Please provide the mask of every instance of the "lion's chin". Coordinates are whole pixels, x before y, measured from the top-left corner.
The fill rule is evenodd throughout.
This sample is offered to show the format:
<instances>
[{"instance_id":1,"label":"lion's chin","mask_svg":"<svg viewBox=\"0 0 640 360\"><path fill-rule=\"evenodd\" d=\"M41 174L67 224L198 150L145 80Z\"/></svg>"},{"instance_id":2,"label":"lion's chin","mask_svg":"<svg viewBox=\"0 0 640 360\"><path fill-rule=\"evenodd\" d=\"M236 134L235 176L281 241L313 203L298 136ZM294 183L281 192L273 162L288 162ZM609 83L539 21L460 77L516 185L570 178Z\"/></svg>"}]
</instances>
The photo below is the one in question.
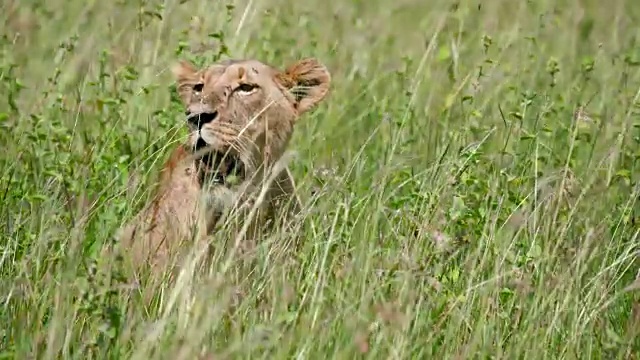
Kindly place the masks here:
<instances>
[{"instance_id":1,"label":"lion's chin","mask_svg":"<svg viewBox=\"0 0 640 360\"><path fill-rule=\"evenodd\" d=\"M196 160L196 164L201 181L206 182L211 182L221 184L231 184L235 181L244 179L246 175L244 163L235 155L228 151L218 151L209 147L202 139L198 139L193 151L197 154ZM199 144L201 140L203 144Z\"/></svg>"}]
</instances>

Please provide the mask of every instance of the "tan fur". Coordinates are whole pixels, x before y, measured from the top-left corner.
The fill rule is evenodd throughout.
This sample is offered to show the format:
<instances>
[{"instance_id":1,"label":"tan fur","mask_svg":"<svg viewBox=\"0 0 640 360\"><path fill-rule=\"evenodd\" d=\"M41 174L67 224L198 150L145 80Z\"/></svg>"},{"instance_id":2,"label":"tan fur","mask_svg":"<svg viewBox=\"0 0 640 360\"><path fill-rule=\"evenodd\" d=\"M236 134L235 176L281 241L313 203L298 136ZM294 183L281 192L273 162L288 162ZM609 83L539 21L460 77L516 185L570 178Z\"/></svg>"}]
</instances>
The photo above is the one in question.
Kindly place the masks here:
<instances>
[{"instance_id":1,"label":"tan fur","mask_svg":"<svg viewBox=\"0 0 640 360\"><path fill-rule=\"evenodd\" d=\"M234 212L232 216L241 226L247 221L246 214L255 203L265 179L270 176L275 164L284 154L298 118L319 103L327 94L331 80L328 70L315 59L304 59L281 71L255 60L231 60L200 69L185 61L179 62L173 69L178 91L187 111L192 114L217 112L217 118L198 129L199 125L189 124L190 133L186 142L174 150L161 172L159 188L152 202L136 215L134 219L122 229L119 236L124 248L131 250L136 264L160 265L182 248L182 243L201 240L212 232L223 216L238 208L245 208L244 212ZM269 187L263 202L258 207L259 211L248 226L248 237L258 236L267 222L272 223L278 217L298 211L300 206L294 193L295 185L288 170L280 168ZM201 152L194 150L199 138L207 144L203 151L213 150L235 156L244 164L246 177L236 185L202 181ZM293 205L285 209L285 201Z\"/></svg>"}]
</instances>

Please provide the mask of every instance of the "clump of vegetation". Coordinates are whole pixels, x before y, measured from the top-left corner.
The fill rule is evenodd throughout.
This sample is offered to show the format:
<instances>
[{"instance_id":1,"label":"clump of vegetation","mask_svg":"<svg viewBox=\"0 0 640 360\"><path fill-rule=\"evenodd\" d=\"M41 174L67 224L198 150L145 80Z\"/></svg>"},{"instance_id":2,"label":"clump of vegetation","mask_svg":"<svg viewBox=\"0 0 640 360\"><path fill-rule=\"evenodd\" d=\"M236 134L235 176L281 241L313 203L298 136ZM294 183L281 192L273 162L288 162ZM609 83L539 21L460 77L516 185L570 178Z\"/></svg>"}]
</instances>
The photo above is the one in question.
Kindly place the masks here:
<instances>
[{"instance_id":1,"label":"clump of vegetation","mask_svg":"<svg viewBox=\"0 0 640 360\"><path fill-rule=\"evenodd\" d=\"M640 32L636 25L640 10L632 1L448 1L306 2L286 0L250 1L30 1L9 0L2 3L0 39L0 139L4 147L0 160L0 355L4 358L163 358L180 359L329 357L334 358L636 358L640 355L639 190L640 162ZM278 65L306 56L319 57L331 70L334 85L329 99L298 126L292 145L299 155L291 165L307 205L295 235L303 241L294 255L286 250L294 235L284 231L264 240L248 267L226 256L223 235L212 240L216 260L210 266L188 269L175 281L147 287L126 277L122 257L104 255L117 229L148 200L157 169L185 133L183 115L167 68L182 57L200 65L228 57L255 58Z\"/></svg>"}]
</instances>

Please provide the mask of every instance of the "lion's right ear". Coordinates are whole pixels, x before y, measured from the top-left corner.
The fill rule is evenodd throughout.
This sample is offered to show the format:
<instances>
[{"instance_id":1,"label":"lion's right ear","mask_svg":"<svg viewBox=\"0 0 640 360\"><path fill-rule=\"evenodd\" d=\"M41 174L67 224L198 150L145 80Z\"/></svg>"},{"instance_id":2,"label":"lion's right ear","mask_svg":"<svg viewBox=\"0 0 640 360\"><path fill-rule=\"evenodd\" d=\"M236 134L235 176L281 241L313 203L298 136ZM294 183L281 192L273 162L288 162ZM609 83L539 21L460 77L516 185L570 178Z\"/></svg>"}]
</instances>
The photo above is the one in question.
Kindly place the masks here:
<instances>
[{"instance_id":1,"label":"lion's right ear","mask_svg":"<svg viewBox=\"0 0 640 360\"><path fill-rule=\"evenodd\" d=\"M189 62L185 60L181 60L172 66L171 70L173 74L176 81L176 85L178 93L183 102L186 104L190 99L193 86L199 81L198 76L198 71L196 67Z\"/></svg>"}]
</instances>

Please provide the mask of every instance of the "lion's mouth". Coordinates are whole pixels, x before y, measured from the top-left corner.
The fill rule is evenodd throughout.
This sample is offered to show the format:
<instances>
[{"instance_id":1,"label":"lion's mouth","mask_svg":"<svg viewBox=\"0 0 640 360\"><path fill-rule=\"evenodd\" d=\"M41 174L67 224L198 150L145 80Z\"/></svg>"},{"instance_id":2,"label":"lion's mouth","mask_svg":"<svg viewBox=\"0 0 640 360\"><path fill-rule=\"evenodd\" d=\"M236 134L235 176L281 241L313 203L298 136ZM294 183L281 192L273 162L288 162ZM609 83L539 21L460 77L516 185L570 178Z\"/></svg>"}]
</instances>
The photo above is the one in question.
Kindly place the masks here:
<instances>
[{"instance_id":1,"label":"lion's mouth","mask_svg":"<svg viewBox=\"0 0 640 360\"><path fill-rule=\"evenodd\" d=\"M210 151L206 150L207 144L199 138L194 149L197 152L204 152L196 160L198 171L201 181L213 182L220 184L233 184L232 179L241 180L245 178L245 167L242 161L236 156L230 152L223 152L210 149Z\"/></svg>"}]
</instances>

